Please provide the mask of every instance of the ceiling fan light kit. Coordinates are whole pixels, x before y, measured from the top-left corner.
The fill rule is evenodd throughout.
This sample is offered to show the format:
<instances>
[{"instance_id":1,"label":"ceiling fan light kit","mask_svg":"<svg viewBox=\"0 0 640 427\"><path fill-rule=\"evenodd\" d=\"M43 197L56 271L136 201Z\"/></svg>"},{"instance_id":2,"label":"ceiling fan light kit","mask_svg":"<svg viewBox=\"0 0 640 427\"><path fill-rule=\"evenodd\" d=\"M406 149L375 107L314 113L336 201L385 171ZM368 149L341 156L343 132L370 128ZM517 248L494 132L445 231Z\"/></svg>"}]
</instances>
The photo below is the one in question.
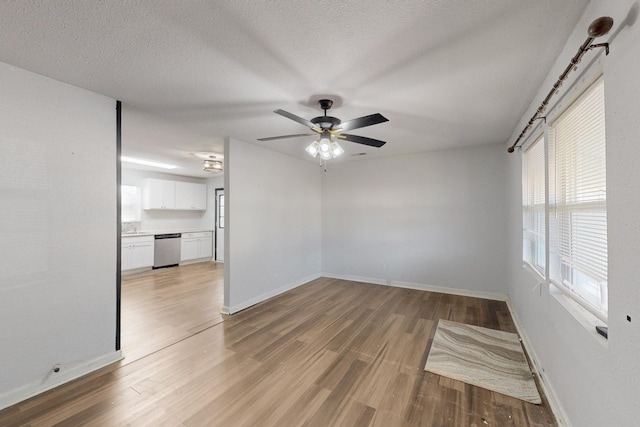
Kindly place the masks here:
<instances>
[{"instance_id":1,"label":"ceiling fan light kit","mask_svg":"<svg viewBox=\"0 0 640 427\"><path fill-rule=\"evenodd\" d=\"M319 151L319 141L316 140L306 147L305 151L313 157L316 157Z\"/></svg>"},{"instance_id":2,"label":"ceiling fan light kit","mask_svg":"<svg viewBox=\"0 0 640 427\"><path fill-rule=\"evenodd\" d=\"M385 117L378 113L343 122L339 119L335 117L327 116L327 111L333 105L333 101L328 99L322 99L318 101L321 107L324 111L324 115L308 120L283 110L275 110L274 112L306 126L321 137L319 140L315 140L305 148L305 151L314 158L318 156L325 161L339 156L346 151L338 144L337 139L341 139L347 141L379 148L383 146L387 142L366 137L354 135L344 134L341 132L349 130L356 129L381 123L388 121ZM312 136L315 134L295 134L264 138L257 139L260 141L268 141L287 138L305 136Z\"/></svg>"},{"instance_id":3,"label":"ceiling fan light kit","mask_svg":"<svg viewBox=\"0 0 640 427\"><path fill-rule=\"evenodd\" d=\"M328 160L339 156L344 153L344 150L331 135L327 132L323 132L321 139L313 141L310 145L306 147L305 151L313 157L315 158L319 155L322 160Z\"/></svg>"},{"instance_id":4,"label":"ceiling fan light kit","mask_svg":"<svg viewBox=\"0 0 640 427\"><path fill-rule=\"evenodd\" d=\"M338 141L333 141L331 144L331 151L334 158L344 153L344 149L336 142Z\"/></svg>"}]
</instances>

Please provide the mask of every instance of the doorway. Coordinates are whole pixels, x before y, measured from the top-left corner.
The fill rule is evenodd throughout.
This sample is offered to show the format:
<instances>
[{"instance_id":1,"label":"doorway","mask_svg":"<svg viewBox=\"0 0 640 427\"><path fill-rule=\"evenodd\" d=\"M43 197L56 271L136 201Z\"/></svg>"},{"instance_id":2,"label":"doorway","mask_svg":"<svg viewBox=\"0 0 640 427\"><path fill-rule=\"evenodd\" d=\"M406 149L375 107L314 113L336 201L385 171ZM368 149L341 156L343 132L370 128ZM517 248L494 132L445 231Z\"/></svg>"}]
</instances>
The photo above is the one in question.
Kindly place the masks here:
<instances>
[{"instance_id":1,"label":"doorway","mask_svg":"<svg viewBox=\"0 0 640 427\"><path fill-rule=\"evenodd\" d=\"M224 206L225 202L224 195L224 188L216 188L215 191L216 206L215 213L215 237L214 260L220 262L224 262L224 233L225 219Z\"/></svg>"}]
</instances>

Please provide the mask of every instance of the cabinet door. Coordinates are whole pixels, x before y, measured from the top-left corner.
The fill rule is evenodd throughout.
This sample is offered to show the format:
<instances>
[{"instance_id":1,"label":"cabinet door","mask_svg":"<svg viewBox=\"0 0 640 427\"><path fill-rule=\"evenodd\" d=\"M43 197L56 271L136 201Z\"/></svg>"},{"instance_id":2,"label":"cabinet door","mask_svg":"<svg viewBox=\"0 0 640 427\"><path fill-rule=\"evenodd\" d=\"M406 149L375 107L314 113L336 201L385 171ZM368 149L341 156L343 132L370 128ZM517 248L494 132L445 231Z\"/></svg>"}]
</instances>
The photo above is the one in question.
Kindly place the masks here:
<instances>
[{"instance_id":1,"label":"cabinet door","mask_svg":"<svg viewBox=\"0 0 640 427\"><path fill-rule=\"evenodd\" d=\"M128 270L132 268L131 263L131 244L121 245L121 271L123 271Z\"/></svg>"},{"instance_id":2,"label":"cabinet door","mask_svg":"<svg viewBox=\"0 0 640 427\"><path fill-rule=\"evenodd\" d=\"M144 243L140 243L133 245L131 253L131 268L140 268L153 266L154 258L154 242L146 242Z\"/></svg>"},{"instance_id":3,"label":"cabinet door","mask_svg":"<svg viewBox=\"0 0 640 427\"><path fill-rule=\"evenodd\" d=\"M195 238L191 238L187 239L183 238L181 241L181 261L185 261L199 258L198 257L199 247L199 239Z\"/></svg>"},{"instance_id":4,"label":"cabinet door","mask_svg":"<svg viewBox=\"0 0 640 427\"><path fill-rule=\"evenodd\" d=\"M176 209L187 210L206 210L206 185L202 184L183 182L176 182Z\"/></svg>"},{"instance_id":5,"label":"cabinet door","mask_svg":"<svg viewBox=\"0 0 640 427\"><path fill-rule=\"evenodd\" d=\"M195 184L192 190L193 194L193 198L192 202L193 202L194 209L199 210L207 210L207 186L204 184Z\"/></svg>"},{"instance_id":6,"label":"cabinet door","mask_svg":"<svg viewBox=\"0 0 640 427\"><path fill-rule=\"evenodd\" d=\"M162 181L154 179L147 179L144 186L143 193L143 209L162 209L163 205L163 188Z\"/></svg>"},{"instance_id":7,"label":"cabinet door","mask_svg":"<svg viewBox=\"0 0 640 427\"><path fill-rule=\"evenodd\" d=\"M212 237L209 237L205 238L201 238L200 241L200 252L199 257L204 258L212 258L213 254L213 239Z\"/></svg>"},{"instance_id":8,"label":"cabinet door","mask_svg":"<svg viewBox=\"0 0 640 427\"><path fill-rule=\"evenodd\" d=\"M175 209L175 193L176 189L175 185L175 181L152 179L146 179L143 194L143 209Z\"/></svg>"},{"instance_id":9,"label":"cabinet door","mask_svg":"<svg viewBox=\"0 0 640 427\"><path fill-rule=\"evenodd\" d=\"M176 209L176 184L174 181L162 180L163 184L162 189L164 209Z\"/></svg>"}]
</instances>

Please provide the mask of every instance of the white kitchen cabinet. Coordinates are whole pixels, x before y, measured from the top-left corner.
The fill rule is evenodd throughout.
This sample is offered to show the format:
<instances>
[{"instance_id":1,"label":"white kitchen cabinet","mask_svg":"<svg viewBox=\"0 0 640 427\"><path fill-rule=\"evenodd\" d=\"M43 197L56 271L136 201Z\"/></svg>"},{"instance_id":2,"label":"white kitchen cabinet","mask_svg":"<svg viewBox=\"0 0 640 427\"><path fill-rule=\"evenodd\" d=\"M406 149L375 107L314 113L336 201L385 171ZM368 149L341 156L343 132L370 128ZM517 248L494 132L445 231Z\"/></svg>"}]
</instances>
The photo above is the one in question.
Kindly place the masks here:
<instances>
[{"instance_id":1,"label":"white kitchen cabinet","mask_svg":"<svg viewBox=\"0 0 640 427\"><path fill-rule=\"evenodd\" d=\"M149 236L129 237L123 237L121 241L121 271L131 270L149 267L152 267L154 262L154 235Z\"/></svg>"},{"instance_id":2,"label":"white kitchen cabinet","mask_svg":"<svg viewBox=\"0 0 640 427\"><path fill-rule=\"evenodd\" d=\"M196 232L182 233L181 246L181 262L189 261L199 259L211 259L213 255L213 240L212 231L207 232Z\"/></svg>"},{"instance_id":3,"label":"white kitchen cabinet","mask_svg":"<svg viewBox=\"0 0 640 427\"><path fill-rule=\"evenodd\" d=\"M176 209L183 210L206 210L207 204L207 186L203 184L184 182L176 182Z\"/></svg>"},{"instance_id":4,"label":"white kitchen cabinet","mask_svg":"<svg viewBox=\"0 0 640 427\"><path fill-rule=\"evenodd\" d=\"M143 209L147 210L154 209L176 209L176 182L171 180L149 179L144 180L143 199Z\"/></svg>"},{"instance_id":5,"label":"white kitchen cabinet","mask_svg":"<svg viewBox=\"0 0 640 427\"><path fill-rule=\"evenodd\" d=\"M143 209L148 210L158 209L173 210L206 210L207 204L207 186L204 184L176 181L155 179L148 179L144 180L143 200Z\"/></svg>"},{"instance_id":6,"label":"white kitchen cabinet","mask_svg":"<svg viewBox=\"0 0 640 427\"><path fill-rule=\"evenodd\" d=\"M200 239L199 252L202 258L213 258L213 238L212 233L208 233L208 237L204 237Z\"/></svg>"},{"instance_id":7,"label":"white kitchen cabinet","mask_svg":"<svg viewBox=\"0 0 640 427\"><path fill-rule=\"evenodd\" d=\"M199 242L197 238L185 238L183 232L183 236L181 242L181 261L186 261L199 258Z\"/></svg>"}]
</instances>

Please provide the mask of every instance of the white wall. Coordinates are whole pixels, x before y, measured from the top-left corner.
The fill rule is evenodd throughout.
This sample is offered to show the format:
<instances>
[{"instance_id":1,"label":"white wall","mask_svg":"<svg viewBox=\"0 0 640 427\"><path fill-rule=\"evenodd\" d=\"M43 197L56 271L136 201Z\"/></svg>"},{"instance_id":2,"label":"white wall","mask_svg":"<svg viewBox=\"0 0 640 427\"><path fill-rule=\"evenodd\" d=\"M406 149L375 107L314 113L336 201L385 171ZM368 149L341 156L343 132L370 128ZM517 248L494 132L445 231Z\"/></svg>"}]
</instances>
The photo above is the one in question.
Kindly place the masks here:
<instances>
[{"instance_id":1,"label":"white wall","mask_svg":"<svg viewBox=\"0 0 640 427\"><path fill-rule=\"evenodd\" d=\"M120 353L115 351L116 301L116 113L114 100L0 63L0 233L2 240L0 250L0 409L11 404L118 359ZM51 372L55 364L60 364L60 373Z\"/></svg>"},{"instance_id":2,"label":"white wall","mask_svg":"<svg viewBox=\"0 0 640 427\"><path fill-rule=\"evenodd\" d=\"M365 160L331 164L323 175L322 232L323 275L425 289L445 288L451 292L500 298L506 294L504 259L506 251L504 184L504 149L502 145L495 144L471 148L439 151L390 158Z\"/></svg>"},{"instance_id":3,"label":"white wall","mask_svg":"<svg viewBox=\"0 0 640 427\"><path fill-rule=\"evenodd\" d=\"M590 23L599 16L612 16L615 21L610 55L603 59L606 115L609 269L609 338L606 342L572 316L544 286L542 292L532 292L537 280L522 268L521 179L521 157L516 152L507 159L508 179L510 252L508 273L510 303L522 330L533 349L543 377L556 401L556 414L575 427L639 425L640 409L636 401L640 395L640 265L638 258L640 251L640 167L640 153L638 143L640 132L640 86L637 79L640 74L640 30L638 22L618 30L633 6L637 14L638 1L614 0L605 2L592 2L576 27L565 48L514 135L519 132L586 37L586 31ZM585 64L597 54L590 51L581 62ZM626 319L627 314L632 318L630 323ZM598 42L609 40L607 36Z\"/></svg>"},{"instance_id":4,"label":"white wall","mask_svg":"<svg viewBox=\"0 0 640 427\"><path fill-rule=\"evenodd\" d=\"M236 140L225 141L225 293L224 310L232 313L311 280L319 276L321 251L320 224L321 191L320 170L316 164L298 159Z\"/></svg>"},{"instance_id":5,"label":"white wall","mask_svg":"<svg viewBox=\"0 0 640 427\"><path fill-rule=\"evenodd\" d=\"M160 231L200 229L213 229L210 223L209 217L211 213L209 209L215 210L215 207L207 205L207 211L156 210L142 210L141 217L141 230L150 231ZM144 184L143 182L145 178L163 179L167 180L207 184L207 180L199 178L175 175L157 172L142 171L122 168L122 184L143 188Z\"/></svg>"}]
</instances>

